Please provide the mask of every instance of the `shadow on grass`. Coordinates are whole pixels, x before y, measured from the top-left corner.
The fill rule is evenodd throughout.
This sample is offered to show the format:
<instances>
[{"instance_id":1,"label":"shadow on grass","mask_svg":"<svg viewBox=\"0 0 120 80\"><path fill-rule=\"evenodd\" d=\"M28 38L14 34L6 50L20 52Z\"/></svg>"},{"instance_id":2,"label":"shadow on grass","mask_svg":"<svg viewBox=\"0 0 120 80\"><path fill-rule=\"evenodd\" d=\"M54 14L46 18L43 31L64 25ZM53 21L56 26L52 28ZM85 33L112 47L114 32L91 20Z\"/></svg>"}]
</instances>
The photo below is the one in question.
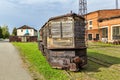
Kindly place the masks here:
<instances>
[{"instance_id":1,"label":"shadow on grass","mask_svg":"<svg viewBox=\"0 0 120 80\"><path fill-rule=\"evenodd\" d=\"M113 56L110 56L96 52L88 52L91 53L92 55L88 55L88 56L92 56L95 57L101 61L106 62L104 64L108 63L109 65L105 66L98 64L88 60L88 64L82 69L80 71L86 71L86 72L99 72L100 71L99 68L105 67L105 68L108 68L111 67L112 65L117 65L120 64L120 58L114 57ZM116 66L120 68L120 66ZM94 56L93 55L94 55Z\"/></svg>"}]
</instances>

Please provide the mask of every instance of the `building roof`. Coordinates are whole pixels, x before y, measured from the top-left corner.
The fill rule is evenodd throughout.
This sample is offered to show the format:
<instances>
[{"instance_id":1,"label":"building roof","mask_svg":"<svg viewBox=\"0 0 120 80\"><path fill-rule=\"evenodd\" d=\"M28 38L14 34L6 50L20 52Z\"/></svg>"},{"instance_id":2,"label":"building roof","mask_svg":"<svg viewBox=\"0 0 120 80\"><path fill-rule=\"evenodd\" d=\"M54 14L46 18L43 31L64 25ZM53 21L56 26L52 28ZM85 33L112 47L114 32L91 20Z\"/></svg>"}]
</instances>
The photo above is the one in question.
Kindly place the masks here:
<instances>
[{"instance_id":1,"label":"building roof","mask_svg":"<svg viewBox=\"0 0 120 80\"><path fill-rule=\"evenodd\" d=\"M93 11L86 14L87 15L97 12L109 11L120 11L120 9L103 9L101 10Z\"/></svg>"},{"instance_id":2,"label":"building roof","mask_svg":"<svg viewBox=\"0 0 120 80\"><path fill-rule=\"evenodd\" d=\"M101 22L105 20L110 20L120 18L120 15L116 15L118 16L113 16L106 18L99 18L98 21Z\"/></svg>"},{"instance_id":3,"label":"building roof","mask_svg":"<svg viewBox=\"0 0 120 80\"><path fill-rule=\"evenodd\" d=\"M87 15L87 16L91 14L97 13L98 15L98 21L101 22L104 20L108 20L118 18L120 18L120 9L104 9L102 10L96 10L98 11L91 12L85 15ZM91 18L92 18L92 17L91 16Z\"/></svg>"},{"instance_id":4,"label":"building roof","mask_svg":"<svg viewBox=\"0 0 120 80\"><path fill-rule=\"evenodd\" d=\"M36 32L37 30L29 26L25 25L22 26L16 29L34 29Z\"/></svg>"}]
</instances>

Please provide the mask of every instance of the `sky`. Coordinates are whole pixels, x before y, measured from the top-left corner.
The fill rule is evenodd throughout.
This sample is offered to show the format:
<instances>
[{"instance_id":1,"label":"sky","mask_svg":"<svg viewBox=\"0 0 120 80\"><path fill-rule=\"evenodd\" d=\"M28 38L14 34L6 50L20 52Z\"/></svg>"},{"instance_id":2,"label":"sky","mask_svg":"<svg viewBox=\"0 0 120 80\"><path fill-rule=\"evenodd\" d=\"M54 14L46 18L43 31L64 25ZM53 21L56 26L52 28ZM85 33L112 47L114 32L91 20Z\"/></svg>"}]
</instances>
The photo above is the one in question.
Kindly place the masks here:
<instances>
[{"instance_id":1,"label":"sky","mask_svg":"<svg viewBox=\"0 0 120 80\"><path fill-rule=\"evenodd\" d=\"M79 5L78 7L79 3L78 4L79 0L0 0L0 26L4 25L8 25L10 31L11 33L14 27L15 27L19 28L18 27L24 26L22 25L27 25L32 27L38 30L46 23L44 22L47 22L50 17L52 17L65 14L70 13L70 11L72 11L76 13L78 13ZM87 4L88 12L90 12L103 9L115 9L115 0L87 0ZM119 2L120 5L120 0L118 0Z\"/></svg>"}]
</instances>

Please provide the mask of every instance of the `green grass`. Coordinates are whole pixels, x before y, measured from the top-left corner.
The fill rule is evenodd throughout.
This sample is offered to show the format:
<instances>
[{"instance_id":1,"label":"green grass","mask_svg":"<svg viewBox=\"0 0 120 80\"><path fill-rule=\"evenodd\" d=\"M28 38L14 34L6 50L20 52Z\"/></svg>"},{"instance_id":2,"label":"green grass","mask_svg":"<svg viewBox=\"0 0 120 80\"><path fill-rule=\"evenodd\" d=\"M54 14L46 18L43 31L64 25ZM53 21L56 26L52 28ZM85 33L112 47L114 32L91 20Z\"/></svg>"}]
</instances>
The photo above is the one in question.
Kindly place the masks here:
<instances>
[{"instance_id":1,"label":"green grass","mask_svg":"<svg viewBox=\"0 0 120 80\"><path fill-rule=\"evenodd\" d=\"M116 70L111 67L114 65L116 65L120 66L120 45L107 44L99 42L91 42L87 45L89 45L87 51L88 56L92 56L104 61L111 63L112 65L111 65L107 67L102 66L98 64L94 63L90 61L88 61L88 63L86 67L83 71L84 71L91 75L94 79L90 79L92 80L96 79L94 80L120 80L120 75L119 77L120 71L118 70Z\"/></svg>"},{"instance_id":2,"label":"green grass","mask_svg":"<svg viewBox=\"0 0 120 80\"><path fill-rule=\"evenodd\" d=\"M88 61L88 63L86 67L82 70L80 72L74 73L73 71L73 74L76 79L73 80L120 80L120 75L119 77L120 71L118 70L116 70L110 67L113 65L120 65L120 45L106 44L98 42L94 42L96 43L89 43L88 49L87 54L88 52L88 56L92 56L102 60L105 61L112 63L112 65L107 67L105 67L103 66L90 61ZM37 43L13 43L20 51L25 61L27 60L29 62L30 66L30 71L32 67L33 69L34 67L34 70L38 72L38 73L44 77L44 78L41 78L44 79L45 78L46 80L68 80L68 76L63 72L65 71L60 70L52 69L49 65L45 58L38 49ZM83 72L85 72L91 77L89 77ZM42 79L37 79L37 80L41 80Z\"/></svg>"},{"instance_id":3,"label":"green grass","mask_svg":"<svg viewBox=\"0 0 120 80\"><path fill-rule=\"evenodd\" d=\"M88 74L95 79L92 80L96 79L94 80L120 80L120 75L119 77L120 72L117 70L113 69L109 67L105 67L101 65L94 63L90 61L88 62L88 66L86 67L84 71L88 73Z\"/></svg>"},{"instance_id":4,"label":"green grass","mask_svg":"<svg viewBox=\"0 0 120 80\"><path fill-rule=\"evenodd\" d=\"M120 80L120 75L119 77L120 72L117 70L115 70L109 67L105 67L103 66L90 61L88 61L88 63L86 67L79 72L75 73L73 72L72 74L74 75L74 79L72 80Z\"/></svg>"},{"instance_id":5,"label":"green grass","mask_svg":"<svg viewBox=\"0 0 120 80\"><path fill-rule=\"evenodd\" d=\"M117 64L120 65L120 45L107 44L98 42L93 42L95 43L89 43L88 50L88 56L92 56L102 60L113 64Z\"/></svg>"},{"instance_id":6,"label":"green grass","mask_svg":"<svg viewBox=\"0 0 120 80\"><path fill-rule=\"evenodd\" d=\"M35 70L31 72L37 71L38 73L39 74L45 78L37 79L35 80L39 80L43 79L48 80L68 80L68 76L63 72L65 71L60 70L52 69L48 63L45 58L38 49L38 47L37 43L13 43L13 45L17 47L19 50L25 62L28 62L30 66L29 67L30 70Z\"/></svg>"}]
</instances>

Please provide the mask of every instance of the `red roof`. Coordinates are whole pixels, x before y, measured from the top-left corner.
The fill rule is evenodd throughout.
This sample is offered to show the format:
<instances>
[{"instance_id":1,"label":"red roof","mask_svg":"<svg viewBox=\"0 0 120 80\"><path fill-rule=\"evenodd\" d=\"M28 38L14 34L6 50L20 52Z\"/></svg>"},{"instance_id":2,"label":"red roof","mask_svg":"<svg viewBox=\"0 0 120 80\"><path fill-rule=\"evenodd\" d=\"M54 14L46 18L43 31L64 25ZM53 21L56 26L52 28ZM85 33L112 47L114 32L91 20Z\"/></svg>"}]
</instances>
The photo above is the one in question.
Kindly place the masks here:
<instances>
[{"instance_id":1,"label":"red roof","mask_svg":"<svg viewBox=\"0 0 120 80\"><path fill-rule=\"evenodd\" d=\"M37 30L29 26L25 25L21 26L23 27L16 28L19 29L34 29L36 32Z\"/></svg>"}]
</instances>

